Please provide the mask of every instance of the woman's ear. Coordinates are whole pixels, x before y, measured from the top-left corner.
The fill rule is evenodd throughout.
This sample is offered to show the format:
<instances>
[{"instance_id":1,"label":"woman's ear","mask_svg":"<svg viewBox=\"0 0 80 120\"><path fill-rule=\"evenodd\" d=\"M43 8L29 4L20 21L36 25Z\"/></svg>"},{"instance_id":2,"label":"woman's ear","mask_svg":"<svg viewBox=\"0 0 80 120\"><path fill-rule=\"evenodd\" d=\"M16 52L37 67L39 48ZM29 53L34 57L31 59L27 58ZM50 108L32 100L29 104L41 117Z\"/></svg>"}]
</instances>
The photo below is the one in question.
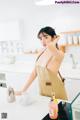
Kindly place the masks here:
<instances>
[{"instance_id":1,"label":"woman's ear","mask_svg":"<svg viewBox=\"0 0 80 120\"><path fill-rule=\"evenodd\" d=\"M53 39L56 39L57 37L58 36L54 35Z\"/></svg>"}]
</instances>

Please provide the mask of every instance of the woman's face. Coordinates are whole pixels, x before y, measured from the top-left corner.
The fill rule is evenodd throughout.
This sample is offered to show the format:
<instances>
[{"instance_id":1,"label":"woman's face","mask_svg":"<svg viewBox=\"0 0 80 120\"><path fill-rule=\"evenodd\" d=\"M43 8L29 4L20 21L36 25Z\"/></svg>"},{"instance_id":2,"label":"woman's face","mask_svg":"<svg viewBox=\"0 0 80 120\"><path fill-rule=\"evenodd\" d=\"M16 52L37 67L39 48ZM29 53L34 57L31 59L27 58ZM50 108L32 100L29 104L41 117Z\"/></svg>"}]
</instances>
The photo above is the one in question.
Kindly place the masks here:
<instances>
[{"instance_id":1,"label":"woman's face","mask_svg":"<svg viewBox=\"0 0 80 120\"><path fill-rule=\"evenodd\" d=\"M40 33L39 36L39 38L43 46L45 47L51 42L54 40L54 37L52 37L49 35L45 33Z\"/></svg>"}]
</instances>

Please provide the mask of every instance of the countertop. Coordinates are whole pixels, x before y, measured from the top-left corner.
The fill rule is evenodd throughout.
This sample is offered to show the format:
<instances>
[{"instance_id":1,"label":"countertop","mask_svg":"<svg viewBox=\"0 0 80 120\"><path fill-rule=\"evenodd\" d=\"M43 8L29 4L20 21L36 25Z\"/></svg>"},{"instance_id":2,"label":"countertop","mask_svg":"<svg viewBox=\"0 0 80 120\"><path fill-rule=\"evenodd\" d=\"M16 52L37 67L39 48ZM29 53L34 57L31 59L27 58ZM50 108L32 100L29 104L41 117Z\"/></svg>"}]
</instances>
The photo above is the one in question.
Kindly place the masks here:
<instances>
[{"instance_id":1,"label":"countertop","mask_svg":"<svg viewBox=\"0 0 80 120\"><path fill-rule=\"evenodd\" d=\"M20 104L20 98L21 98L20 96L16 97L16 101L12 103L8 103L6 93L6 88L4 88L4 91L3 89L1 93L3 94L0 94L0 120L1 120L1 114L3 113L7 113L7 120L33 120L31 119L36 120L40 120L47 114L49 109L48 110L48 106L50 99L49 97L39 96L41 95L30 97L28 98L32 100L33 101L29 104L27 105L24 105ZM0 89L1 91L1 87Z\"/></svg>"}]
</instances>

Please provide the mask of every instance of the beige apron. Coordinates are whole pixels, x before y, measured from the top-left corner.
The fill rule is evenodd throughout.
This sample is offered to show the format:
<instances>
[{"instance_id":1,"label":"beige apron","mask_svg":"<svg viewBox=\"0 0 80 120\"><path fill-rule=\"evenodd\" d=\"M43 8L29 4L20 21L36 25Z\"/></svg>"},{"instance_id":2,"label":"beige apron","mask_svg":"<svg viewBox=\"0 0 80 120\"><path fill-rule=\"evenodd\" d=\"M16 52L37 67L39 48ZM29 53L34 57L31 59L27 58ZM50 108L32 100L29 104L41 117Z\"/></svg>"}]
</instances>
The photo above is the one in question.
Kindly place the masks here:
<instances>
[{"instance_id":1,"label":"beige apron","mask_svg":"<svg viewBox=\"0 0 80 120\"><path fill-rule=\"evenodd\" d=\"M61 79L61 77L60 77L58 73L58 75L54 73L48 69L47 70L47 66L43 67L38 64L38 59L36 62L36 68L39 81L39 86L40 94L44 96L51 96L53 92L55 93L55 97L58 99L62 99L67 100L67 96L65 88L64 83Z\"/></svg>"}]
</instances>

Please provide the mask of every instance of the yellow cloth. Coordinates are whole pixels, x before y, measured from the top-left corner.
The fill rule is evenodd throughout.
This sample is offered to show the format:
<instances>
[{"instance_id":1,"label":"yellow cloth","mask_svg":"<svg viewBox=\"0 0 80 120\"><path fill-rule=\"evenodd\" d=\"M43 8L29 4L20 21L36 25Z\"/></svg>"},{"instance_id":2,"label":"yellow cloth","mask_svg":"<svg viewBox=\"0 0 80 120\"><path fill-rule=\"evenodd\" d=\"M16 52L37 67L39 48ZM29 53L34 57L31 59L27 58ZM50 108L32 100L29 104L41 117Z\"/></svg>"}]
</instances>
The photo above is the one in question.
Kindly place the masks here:
<instances>
[{"instance_id":1,"label":"yellow cloth","mask_svg":"<svg viewBox=\"0 0 80 120\"><path fill-rule=\"evenodd\" d=\"M46 96L51 96L53 91L55 94L55 98L58 99L62 99L67 100L66 90L65 89L64 84L60 78L54 73L49 70L45 67L42 67L37 64L36 67L37 72L39 81L39 84L40 94Z\"/></svg>"}]
</instances>

